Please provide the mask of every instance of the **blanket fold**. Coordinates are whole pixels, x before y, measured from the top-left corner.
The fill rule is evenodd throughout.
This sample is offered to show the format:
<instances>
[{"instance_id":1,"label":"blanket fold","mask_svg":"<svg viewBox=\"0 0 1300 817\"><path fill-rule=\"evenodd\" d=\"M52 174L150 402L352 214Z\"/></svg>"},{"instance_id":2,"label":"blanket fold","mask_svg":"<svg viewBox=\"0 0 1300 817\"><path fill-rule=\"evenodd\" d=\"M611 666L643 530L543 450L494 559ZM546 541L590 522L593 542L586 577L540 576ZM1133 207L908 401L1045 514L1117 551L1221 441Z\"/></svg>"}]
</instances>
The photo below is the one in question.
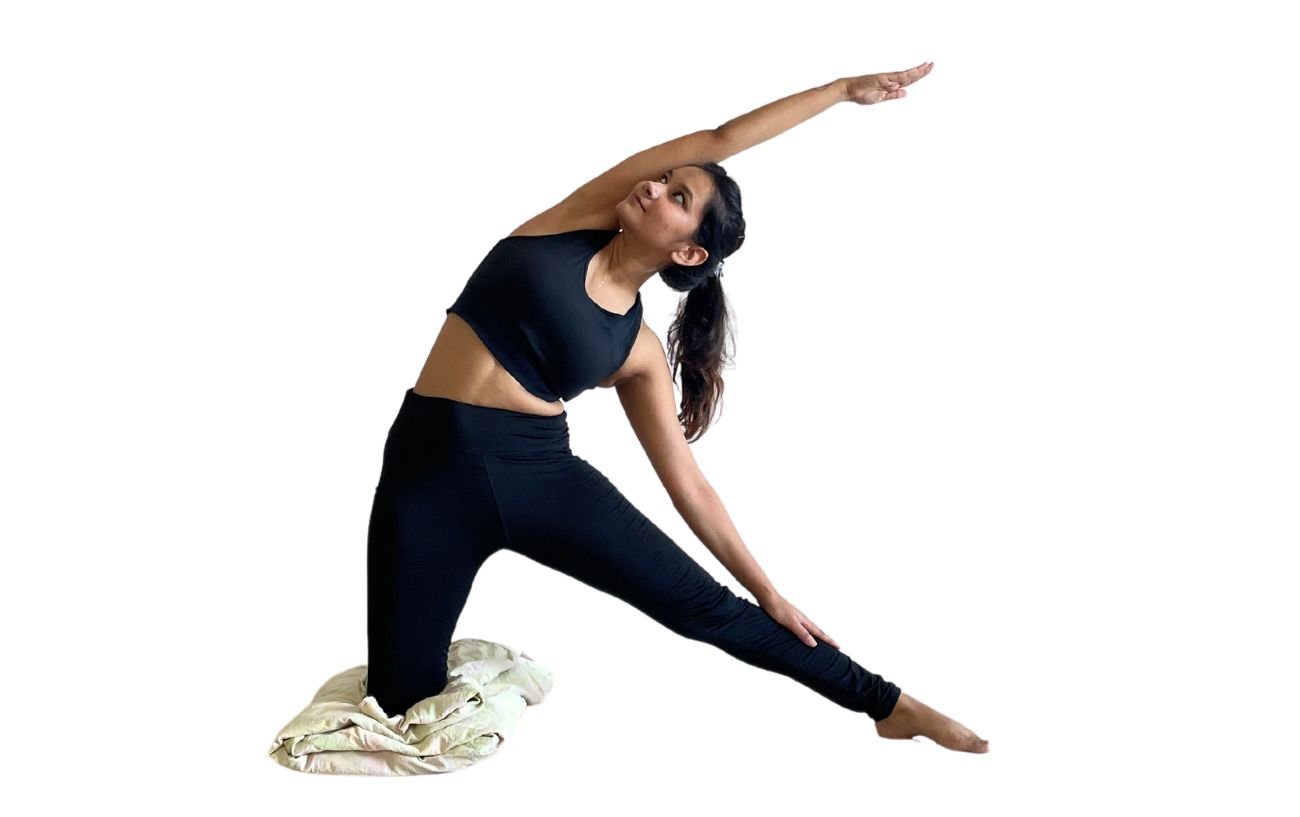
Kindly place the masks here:
<instances>
[{"instance_id":1,"label":"blanket fold","mask_svg":"<svg viewBox=\"0 0 1300 817\"><path fill-rule=\"evenodd\" d=\"M331 774L408 775L460 770L496 752L500 744L512 735L526 706L541 703L552 687L554 674L525 653L488 640L467 638L451 642L448 652L448 684L441 692L416 702L404 713L389 716L366 691L366 664L333 675L317 692L310 704L281 730L270 749L270 757L287 768L305 772Z\"/></svg>"}]
</instances>

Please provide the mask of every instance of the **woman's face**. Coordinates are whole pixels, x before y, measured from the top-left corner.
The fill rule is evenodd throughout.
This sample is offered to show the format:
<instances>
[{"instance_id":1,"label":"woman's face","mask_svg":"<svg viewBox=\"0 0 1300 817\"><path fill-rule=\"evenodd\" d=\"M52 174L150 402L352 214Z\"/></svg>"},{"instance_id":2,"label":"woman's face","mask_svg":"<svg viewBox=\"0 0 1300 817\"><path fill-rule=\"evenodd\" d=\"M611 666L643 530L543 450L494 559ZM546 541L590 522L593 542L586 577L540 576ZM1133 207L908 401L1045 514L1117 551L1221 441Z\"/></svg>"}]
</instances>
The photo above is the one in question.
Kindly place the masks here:
<instances>
[{"instance_id":1,"label":"woman's face","mask_svg":"<svg viewBox=\"0 0 1300 817\"><path fill-rule=\"evenodd\" d=\"M625 230L631 228L648 242L674 249L678 249L683 241L690 242L701 222L704 210L714 192L712 178L708 172L692 166L670 169L657 179L639 182L619 206L618 215Z\"/></svg>"}]
</instances>

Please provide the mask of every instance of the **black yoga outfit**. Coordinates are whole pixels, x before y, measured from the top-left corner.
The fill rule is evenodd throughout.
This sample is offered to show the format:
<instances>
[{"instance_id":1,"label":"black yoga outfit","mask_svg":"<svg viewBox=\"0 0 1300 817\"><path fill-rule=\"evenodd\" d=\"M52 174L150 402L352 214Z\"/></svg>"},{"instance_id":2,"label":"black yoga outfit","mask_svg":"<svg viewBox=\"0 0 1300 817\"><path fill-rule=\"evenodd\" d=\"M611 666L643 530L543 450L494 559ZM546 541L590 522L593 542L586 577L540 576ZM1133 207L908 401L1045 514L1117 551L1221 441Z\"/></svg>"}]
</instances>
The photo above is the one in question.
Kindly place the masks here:
<instances>
[{"instance_id":1,"label":"black yoga outfit","mask_svg":"<svg viewBox=\"0 0 1300 817\"><path fill-rule=\"evenodd\" d=\"M901 688L856 664L847 654L821 640L811 648L760 608L719 582L626 499L600 471L570 450L567 411L549 416L470 404L407 390L387 437L368 530L368 647L367 692L392 716L446 687L448 646L478 570L491 555L505 547L626 602L679 635L714 646L748 664L789 677L846 708L880 720L892 713ZM535 395L571 398L617 371L629 353L641 321L641 297L625 316L598 307L585 292L585 274L589 260L617 231L579 230L552 235L507 237L491 250L451 309L467 320L503 366Z\"/></svg>"},{"instance_id":2,"label":"black yoga outfit","mask_svg":"<svg viewBox=\"0 0 1300 817\"><path fill-rule=\"evenodd\" d=\"M586 293L585 280L590 259L616 236L618 230L582 229L559 234L510 236L497 243L472 274L458 298L446 311L464 319L500 364L531 393L547 401L568 400L593 387L622 366L630 352L642 323L642 304L639 290L630 311L623 316L597 305Z\"/></svg>"}]
</instances>

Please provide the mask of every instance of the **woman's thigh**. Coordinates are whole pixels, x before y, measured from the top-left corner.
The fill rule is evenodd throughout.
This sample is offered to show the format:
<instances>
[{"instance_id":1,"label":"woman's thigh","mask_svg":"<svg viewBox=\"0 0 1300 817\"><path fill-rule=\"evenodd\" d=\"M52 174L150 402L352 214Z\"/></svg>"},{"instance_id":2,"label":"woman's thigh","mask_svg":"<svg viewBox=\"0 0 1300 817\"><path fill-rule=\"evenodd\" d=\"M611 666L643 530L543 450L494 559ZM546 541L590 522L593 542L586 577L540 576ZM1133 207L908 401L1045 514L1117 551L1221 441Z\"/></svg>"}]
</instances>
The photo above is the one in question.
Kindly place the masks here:
<instances>
[{"instance_id":1,"label":"woman's thigh","mask_svg":"<svg viewBox=\"0 0 1300 817\"><path fill-rule=\"evenodd\" d=\"M368 530L367 584L369 690L389 714L401 712L418 700L441 691L446 684L447 650L478 571L486 559L505 542L481 458L476 455L452 454L430 458L414 467L398 467L391 456L374 496Z\"/></svg>"},{"instance_id":2,"label":"woman's thigh","mask_svg":"<svg viewBox=\"0 0 1300 817\"><path fill-rule=\"evenodd\" d=\"M447 457L398 480L381 481L374 495L368 529L368 587L372 613L377 613L375 637L403 641L406 636L428 629L431 623L448 624L464 603L469 583L486 558L504 543L498 517L477 457Z\"/></svg>"},{"instance_id":3,"label":"woman's thigh","mask_svg":"<svg viewBox=\"0 0 1300 817\"><path fill-rule=\"evenodd\" d=\"M516 462L507 457L488 457L487 462L506 528L507 548L624 601L676 631L710 625L710 616L736 616L739 597L717 580L624 496L603 473L577 455L555 462L536 464Z\"/></svg>"}]
</instances>

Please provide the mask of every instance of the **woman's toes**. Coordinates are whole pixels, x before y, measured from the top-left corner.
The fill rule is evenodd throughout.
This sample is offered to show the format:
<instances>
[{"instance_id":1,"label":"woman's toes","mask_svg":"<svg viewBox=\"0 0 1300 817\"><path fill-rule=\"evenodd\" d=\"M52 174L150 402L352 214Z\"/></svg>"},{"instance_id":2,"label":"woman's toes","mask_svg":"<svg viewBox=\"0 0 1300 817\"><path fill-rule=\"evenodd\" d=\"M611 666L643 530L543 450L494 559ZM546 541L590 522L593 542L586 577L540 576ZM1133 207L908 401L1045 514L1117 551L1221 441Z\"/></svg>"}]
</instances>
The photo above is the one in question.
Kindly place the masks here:
<instances>
[{"instance_id":1,"label":"woman's toes","mask_svg":"<svg viewBox=\"0 0 1300 817\"><path fill-rule=\"evenodd\" d=\"M967 742L967 751L978 753L982 753L988 751L988 741L979 737L972 732Z\"/></svg>"},{"instance_id":2,"label":"woman's toes","mask_svg":"<svg viewBox=\"0 0 1300 817\"><path fill-rule=\"evenodd\" d=\"M945 740L939 741L945 748L959 751L983 753L986 742L969 730L955 722L951 722Z\"/></svg>"}]
</instances>

